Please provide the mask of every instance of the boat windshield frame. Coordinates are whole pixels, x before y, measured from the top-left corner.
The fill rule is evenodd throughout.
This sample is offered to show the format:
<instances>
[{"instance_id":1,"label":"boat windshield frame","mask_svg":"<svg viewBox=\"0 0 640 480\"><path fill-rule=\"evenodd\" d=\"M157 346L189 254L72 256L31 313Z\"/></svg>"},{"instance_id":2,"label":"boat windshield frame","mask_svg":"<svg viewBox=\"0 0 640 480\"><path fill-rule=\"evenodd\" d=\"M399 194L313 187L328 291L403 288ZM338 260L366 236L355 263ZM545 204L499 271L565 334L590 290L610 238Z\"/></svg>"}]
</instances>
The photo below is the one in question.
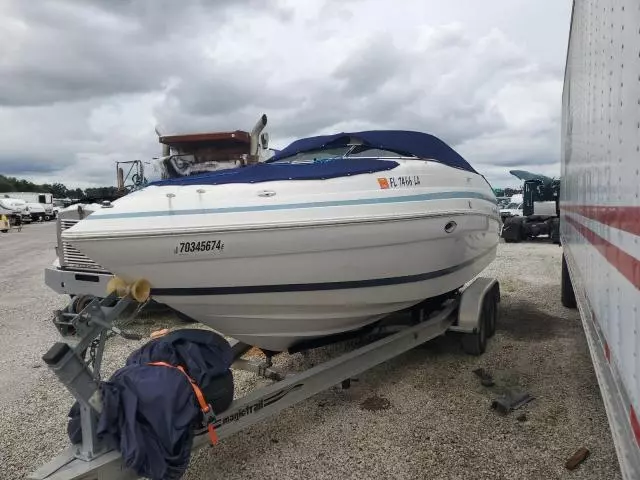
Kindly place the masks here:
<instances>
[{"instance_id":1,"label":"boat windshield frame","mask_svg":"<svg viewBox=\"0 0 640 480\"><path fill-rule=\"evenodd\" d=\"M374 159L395 160L399 159L410 160L422 160L418 157L386 149L381 149L367 145L365 150L357 151L359 148L364 146L360 144L350 144L344 146L318 149L309 151L301 152L291 156L268 162L274 164L306 164L339 159ZM365 154L371 150L382 153L384 155L377 155Z\"/></svg>"}]
</instances>

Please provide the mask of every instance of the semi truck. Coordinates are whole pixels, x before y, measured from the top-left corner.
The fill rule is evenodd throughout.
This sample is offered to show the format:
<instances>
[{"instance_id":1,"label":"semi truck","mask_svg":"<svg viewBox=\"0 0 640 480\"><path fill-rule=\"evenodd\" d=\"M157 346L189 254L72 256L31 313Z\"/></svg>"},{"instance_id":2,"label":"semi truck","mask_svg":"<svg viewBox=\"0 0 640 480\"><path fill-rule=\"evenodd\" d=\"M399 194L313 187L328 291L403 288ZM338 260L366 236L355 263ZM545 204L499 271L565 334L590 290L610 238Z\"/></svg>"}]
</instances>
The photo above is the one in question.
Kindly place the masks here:
<instances>
[{"instance_id":1,"label":"semi truck","mask_svg":"<svg viewBox=\"0 0 640 480\"><path fill-rule=\"evenodd\" d=\"M560 240L563 251L560 300L564 306L579 309L609 423L623 478L640 479L640 153L640 9L637 0L575 0L573 4L562 99L560 222Z\"/></svg>"},{"instance_id":2,"label":"semi truck","mask_svg":"<svg viewBox=\"0 0 640 480\"><path fill-rule=\"evenodd\" d=\"M553 243L559 243L559 202L560 180L522 170L511 170L510 173L523 181L523 192L515 209L511 204L508 208L500 210L503 223L501 235L507 243L517 242L546 235Z\"/></svg>"}]
</instances>

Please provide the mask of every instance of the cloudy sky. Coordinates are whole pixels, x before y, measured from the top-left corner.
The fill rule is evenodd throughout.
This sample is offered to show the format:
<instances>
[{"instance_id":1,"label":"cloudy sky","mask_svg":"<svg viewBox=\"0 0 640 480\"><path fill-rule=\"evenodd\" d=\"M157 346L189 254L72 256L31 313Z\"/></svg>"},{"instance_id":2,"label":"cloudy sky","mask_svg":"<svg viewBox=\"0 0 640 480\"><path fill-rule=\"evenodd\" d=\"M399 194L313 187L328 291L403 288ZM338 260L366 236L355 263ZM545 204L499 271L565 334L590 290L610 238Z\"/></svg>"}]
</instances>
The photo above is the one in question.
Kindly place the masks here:
<instances>
[{"instance_id":1,"label":"cloudy sky","mask_svg":"<svg viewBox=\"0 0 640 480\"><path fill-rule=\"evenodd\" d=\"M454 147L496 186L518 185L507 169L519 168L559 176L561 90L571 5L570 0L249 0L63 0L39 1L1 0L0 9L3 24L0 37L0 173L41 182L62 182L70 186L114 185L116 160L148 159L161 153L154 128L165 134L200 131L250 129L262 112L268 114L272 146L279 149L300 136L378 128L419 130L435 134Z\"/></svg>"}]
</instances>

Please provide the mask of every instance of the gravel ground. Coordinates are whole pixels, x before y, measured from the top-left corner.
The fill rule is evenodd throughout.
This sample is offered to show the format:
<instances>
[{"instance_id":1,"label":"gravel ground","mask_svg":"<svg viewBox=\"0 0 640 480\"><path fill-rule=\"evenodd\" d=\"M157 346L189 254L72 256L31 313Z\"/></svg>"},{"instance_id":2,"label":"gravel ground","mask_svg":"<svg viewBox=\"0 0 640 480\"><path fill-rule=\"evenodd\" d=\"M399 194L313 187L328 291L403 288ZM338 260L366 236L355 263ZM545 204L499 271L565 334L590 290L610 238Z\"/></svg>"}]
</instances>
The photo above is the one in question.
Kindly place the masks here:
<instances>
[{"instance_id":1,"label":"gravel ground","mask_svg":"<svg viewBox=\"0 0 640 480\"><path fill-rule=\"evenodd\" d=\"M484 356L476 358L463 354L454 336L444 336L361 375L350 389L332 388L220 443L214 450L204 449L195 453L185 479L367 478L491 479L621 479L600 394L577 312L562 308L559 302L560 247L542 243L500 244L499 257L484 274L498 276L503 294L498 330ZM66 446L65 417L73 400L41 363L40 357L58 336L50 321L52 309L64 306L66 299L50 291L43 283L43 268L54 260L54 224L28 225L19 233L0 234L3 267L0 271L0 456L0 479L21 478ZM528 391L536 399L518 411L502 417L489 408L492 399L508 388ZM115 338L109 344L104 358L107 376L122 364L127 354L142 343ZM178 328L182 325L171 315L146 315L134 329L144 334L161 327ZM567 458L584 445L592 454L576 471L570 472L563 467ZM264 382L245 372L235 374L239 395ZM300 370L309 360L299 355L281 355L276 362L279 366ZM493 374L497 385L484 388L472 371L481 366ZM321 350L312 353L310 361L319 361L329 352Z\"/></svg>"}]
</instances>

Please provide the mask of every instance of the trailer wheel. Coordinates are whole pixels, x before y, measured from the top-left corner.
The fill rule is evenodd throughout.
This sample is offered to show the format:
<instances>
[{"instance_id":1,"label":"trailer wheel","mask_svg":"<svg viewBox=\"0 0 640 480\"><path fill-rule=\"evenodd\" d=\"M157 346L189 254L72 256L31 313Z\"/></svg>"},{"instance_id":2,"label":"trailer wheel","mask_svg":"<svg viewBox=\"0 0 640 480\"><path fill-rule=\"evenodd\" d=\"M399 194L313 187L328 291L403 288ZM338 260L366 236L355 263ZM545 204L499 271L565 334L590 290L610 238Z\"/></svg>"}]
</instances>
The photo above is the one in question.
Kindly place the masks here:
<instances>
[{"instance_id":1,"label":"trailer wheel","mask_svg":"<svg viewBox=\"0 0 640 480\"><path fill-rule=\"evenodd\" d=\"M574 291L566 261L565 255L563 253L562 260L561 285L561 302L564 307L574 309L577 307L577 304Z\"/></svg>"},{"instance_id":2,"label":"trailer wheel","mask_svg":"<svg viewBox=\"0 0 640 480\"><path fill-rule=\"evenodd\" d=\"M490 310L491 298L494 296L490 293L484 298L477 329L474 333L465 333L462 337L462 347L465 353L476 356L480 355L485 352L487 341L487 329L490 322L491 311Z\"/></svg>"},{"instance_id":3,"label":"trailer wheel","mask_svg":"<svg viewBox=\"0 0 640 480\"><path fill-rule=\"evenodd\" d=\"M502 230L502 237L505 241L505 243L516 243L526 239L524 233L524 229L522 223L524 218L520 217L508 217L504 223Z\"/></svg>"},{"instance_id":4,"label":"trailer wheel","mask_svg":"<svg viewBox=\"0 0 640 480\"><path fill-rule=\"evenodd\" d=\"M552 243L555 244L560 245L560 219L556 217L550 220L550 231L549 236L551 240Z\"/></svg>"},{"instance_id":5,"label":"trailer wheel","mask_svg":"<svg viewBox=\"0 0 640 480\"><path fill-rule=\"evenodd\" d=\"M83 311L90 302L95 298L91 295L80 295L74 297L71 304L71 313L77 314Z\"/></svg>"},{"instance_id":6,"label":"trailer wheel","mask_svg":"<svg viewBox=\"0 0 640 480\"><path fill-rule=\"evenodd\" d=\"M498 312L499 292L497 287L497 285L488 295L486 300L489 304L490 313L487 319L487 338L490 338L494 336L496 330L496 326L497 322Z\"/></svg>"}]
</instances>

